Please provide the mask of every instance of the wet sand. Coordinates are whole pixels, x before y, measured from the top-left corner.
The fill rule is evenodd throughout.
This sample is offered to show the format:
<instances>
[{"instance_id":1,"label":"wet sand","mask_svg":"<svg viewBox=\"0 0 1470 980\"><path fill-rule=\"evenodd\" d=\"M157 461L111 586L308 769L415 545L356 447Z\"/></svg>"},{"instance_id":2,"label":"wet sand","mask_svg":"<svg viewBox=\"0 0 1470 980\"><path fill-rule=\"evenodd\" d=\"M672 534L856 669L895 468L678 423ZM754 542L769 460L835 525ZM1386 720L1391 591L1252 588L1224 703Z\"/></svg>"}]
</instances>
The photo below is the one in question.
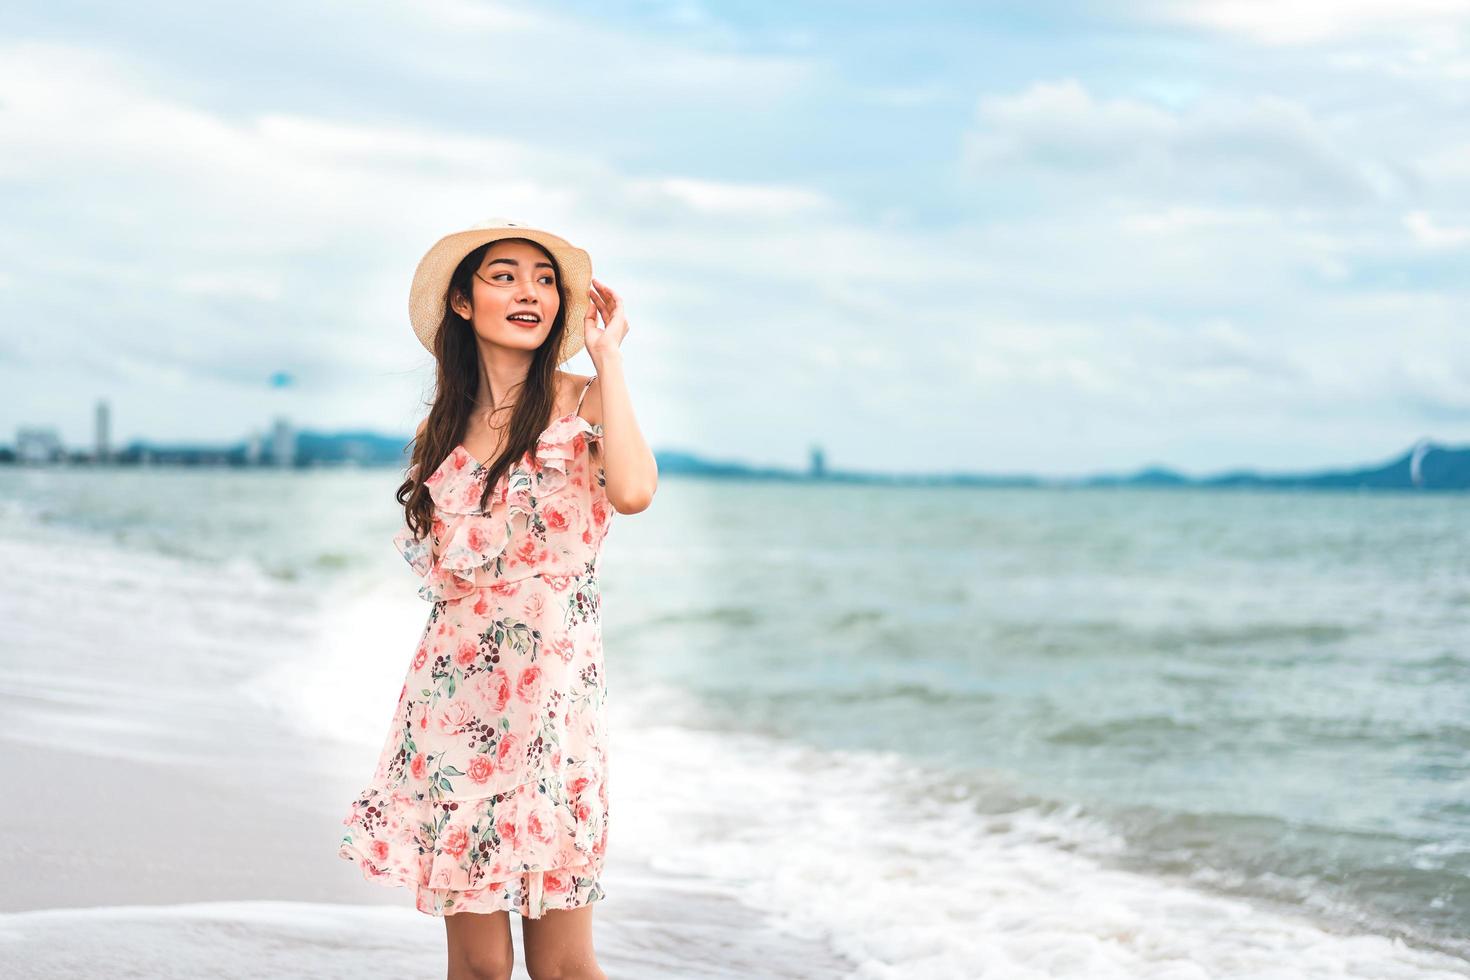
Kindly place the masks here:
<instances>
[{"instance_id":1,"label":"wet sand","mask_svg":"<svg viewBox=\"0 0 1470 980\"><path fill-rule=\"evenodd\" d=\"M444 942L442 922L413 908L411 892L364 880L357 865L335 856L342 810L356 785L336 772L357 774L365 761L360 749L324 746L313 763L290 760L287 740L256 737L261 763L216 769L190 762L152 762L60 750L0 737L10 787L24 787L24 805L0 808L0 840L7 842L6 886L0 896L0 957L9 977L158 977L443 976ZM681 878L619 860L611 842L604 899L595 904L594 929L600 962L610 977L839 977L854 971L818 941L783 935L760 912L740 903L706 880ZM521 963L519 915L511 915L512 931ZM340 756L340 766L319 765Z\"/></svg>"}]
</instances>

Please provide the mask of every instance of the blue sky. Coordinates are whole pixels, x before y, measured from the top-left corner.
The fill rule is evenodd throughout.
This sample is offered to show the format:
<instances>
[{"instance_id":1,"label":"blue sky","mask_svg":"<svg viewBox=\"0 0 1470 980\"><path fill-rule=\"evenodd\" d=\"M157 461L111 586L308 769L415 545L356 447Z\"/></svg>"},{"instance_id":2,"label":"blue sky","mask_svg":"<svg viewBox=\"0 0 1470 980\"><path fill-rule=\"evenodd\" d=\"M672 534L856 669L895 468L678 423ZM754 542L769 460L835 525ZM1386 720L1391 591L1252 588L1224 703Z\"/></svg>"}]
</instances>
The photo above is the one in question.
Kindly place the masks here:
<instances>
[{"instance_id":1,"label":"blue sky","mask_svg":"<svg viewBox=\"0 0 1470 980\"><path fill-rule=\"evenodd\" d=\"M1273 472L1388 458L1420 438L1470 443L1470 4L1445 0L1181 0L1008 4L547 3L523 5L434 0L410 4L20 4L0 14L0 403L0 442L22 425L54 424L71 444L87 444L95 400L112 403L115 438L233 442L282 413L302 427L410 433L432 374L406 319L408 282L419 257L438 236L497 214L546 226L591 251L597 275L625 295L632 329L623 350L636 408L652 446L797 467L818 444L834 468L1074 473L1164 464L1200 475L1245 465ZM568 368L591 373L585 353Z\"/></svg>"}]
</instances>

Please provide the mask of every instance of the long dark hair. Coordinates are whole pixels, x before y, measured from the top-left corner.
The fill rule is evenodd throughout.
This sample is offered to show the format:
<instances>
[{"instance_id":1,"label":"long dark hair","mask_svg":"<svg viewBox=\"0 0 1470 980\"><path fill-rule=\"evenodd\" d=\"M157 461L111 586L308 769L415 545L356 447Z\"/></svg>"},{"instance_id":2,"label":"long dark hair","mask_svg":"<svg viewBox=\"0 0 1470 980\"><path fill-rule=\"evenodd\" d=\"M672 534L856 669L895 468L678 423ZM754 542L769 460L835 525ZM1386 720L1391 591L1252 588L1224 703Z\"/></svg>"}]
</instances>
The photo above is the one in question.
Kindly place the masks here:
<instances>
[{"instance_id":1,"label":"long dark hair","mask_svg":"<svg viewBox=\"0 0 1470 980\"><path fill-rule=\"evenodd\" d=\"M423 432L414 439L409 473L395 497L405 508L405 519L412 534L422 539L431 528L434 504L424 482L460 443L475 404L480 381L480 356L473 325L453 310L449 301L457 295L473 306L472 280L492 242L471 251L456 267L446 291L444 313L435 337L434 351L437 362L435 390ZM564 334L568 298L560 268L554 257L548 253L561 303L546 340L534 354L508 427L506 445L495 459L485 464L488 469L479 507L486 510L491 494L512 465L534 450L555 406L558 358ZM538 243L522 238L496 240L524 242L546 252ZM490 392L493 405L500 393Z\"/></svg>"}]
</instances>

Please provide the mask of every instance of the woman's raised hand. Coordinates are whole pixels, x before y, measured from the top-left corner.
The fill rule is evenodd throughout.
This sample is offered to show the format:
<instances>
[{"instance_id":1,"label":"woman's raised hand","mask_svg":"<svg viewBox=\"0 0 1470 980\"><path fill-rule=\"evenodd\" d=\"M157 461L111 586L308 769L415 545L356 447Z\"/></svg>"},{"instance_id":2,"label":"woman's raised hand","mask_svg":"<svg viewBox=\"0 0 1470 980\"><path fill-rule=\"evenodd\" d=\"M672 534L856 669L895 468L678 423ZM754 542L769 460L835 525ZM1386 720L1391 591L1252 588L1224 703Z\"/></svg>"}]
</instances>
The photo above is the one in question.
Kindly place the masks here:
<instances>
[{"instance_id":1,"label":"woman's raised hand","mask_svg":"<svg viewBox=\"0 0 1470 980\"><path fill-rule=\"evenodd\" d=\"M584 326L585 346L594 363L606 352L617 352L629 329L621 298L604 284L594 278L589 293L592 303L588 306ZM599 315L603 323L598 324Z\"/></svg>"}]
</instances>

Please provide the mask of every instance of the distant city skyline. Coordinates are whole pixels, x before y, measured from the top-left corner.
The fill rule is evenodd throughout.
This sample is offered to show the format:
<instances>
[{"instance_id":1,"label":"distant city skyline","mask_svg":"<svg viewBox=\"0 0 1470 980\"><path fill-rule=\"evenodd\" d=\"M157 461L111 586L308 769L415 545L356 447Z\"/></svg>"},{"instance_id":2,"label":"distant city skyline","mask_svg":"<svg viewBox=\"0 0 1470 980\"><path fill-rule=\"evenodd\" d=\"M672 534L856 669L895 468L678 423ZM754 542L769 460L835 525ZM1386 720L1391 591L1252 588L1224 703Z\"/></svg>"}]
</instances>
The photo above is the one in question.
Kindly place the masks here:
<instances>
[{"instance_id":1,"label":"distant city skyline","mask_svg":"<svg viewBox=\"0 0 1470 980\"><path fill-rule=\"evenodd\" d=\"M96 401L94 409L94 428L90 454L68 446L57 427L42 424L24 425L17 429L11 448L19 460L41 462L67 455L85 455L98 462L109 462L119 455L121 450L141 444L160 445L167 441L138 437L130 440L121 448L114 445L111 438L112 422L111 405L105 399ZM290 466L295 462L297 433L290 420L277 416L265 429L253 429L242 436L211 446L212 440L195 441L191 446L206 454L222 455L239 444L244 446L243 456L248 465Z\"/></svg>"},{"instance_id":2,"label":"distant city skyline","mask_svg":"<svg viewBox=\"0 0 1470 980\"><path fill-rule=\"evenodd\" d=\"M917 483L989 486L1110 485L1169 486L1191 485L1223 487L1274 485L1325 489L1470 490L1470 445L1444 445L1426 437L1388 459L1343 461L1315 472L1302 466L1280 474L1240 468L1190 475L1156 463L1107 471L1042 474L935 466L903 473L859 468L828 468L823 446L811 444L805 471L761 461L714 459L707 455L654 447L662 473L672 475ZM331 466L399 466L405 464L410 436L397 437L373 432L299 432L287 418L276 418L267 431L253 430L243 439L221 445L135 440L117 450L109 446L110 407L104 400L96 403L96 440L92 453L66 449L54 428L35 426L20 428L13 448L0 443L0 463L43 464L76 461L120 465L157 464L299 468ZM308 445L298 451L298 440L304 438Z\"/></svg>"},{"instance_id":3,"label":"distant city skyline","mask_svg":"<svg viewBox=\"0 0 1470 980\"><path fill-rule=\"evenodd\" d=\"M776 5L386 4L355 10L345 31L340 10L267 1L182 24L174 7L147 3L88 10L22 2L0 24L0 130L6 146L0 262L0 433L49 424L72 446L93 441L95 396L112 404L110 441L222 442L278 416L304 430L410 432L425 412L433 365L407 325L407 288L415 263L438 236L497 214L551 228L590 250L598 273L629 303L624 368L649 443L801 470L818 440L828 469L1115 473L1150 463L1197 475L1241 466L1271 472L1390 457L1425 436L1447 445L1470 442L1470 154L1460 96L1470 55L1470 9L1441 4L1138 0L1117 4L949 5ZM584 353L567 370L595 372Z\"/></svg>"}]
</instances>

